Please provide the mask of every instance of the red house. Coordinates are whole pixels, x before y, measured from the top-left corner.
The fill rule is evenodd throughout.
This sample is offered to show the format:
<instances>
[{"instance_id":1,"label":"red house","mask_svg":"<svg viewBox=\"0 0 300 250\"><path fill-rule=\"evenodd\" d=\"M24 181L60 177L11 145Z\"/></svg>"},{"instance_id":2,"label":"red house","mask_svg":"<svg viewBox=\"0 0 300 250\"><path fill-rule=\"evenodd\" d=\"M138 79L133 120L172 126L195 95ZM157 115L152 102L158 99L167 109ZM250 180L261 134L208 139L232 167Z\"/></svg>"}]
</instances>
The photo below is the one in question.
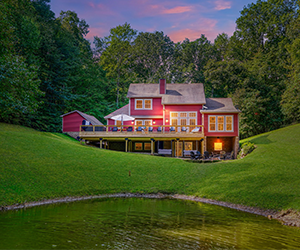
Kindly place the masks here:
<instances>
[{"instance_id":1,"label":"red house","mask_svg":"<svg viewBox=\"0 0 300 250\"><path fill-rule=\"evenodd\" d=\"M128 91L129 104L121 108L106 116L107 124L105 131L98 131L94 127L93 135L84 131L80 132L80 137L89 140L101 140L100 145L111 149L138 152L148 152L181 157L189 155L191 151L205 151L217 153L224 152L233 152L237 154L239 130L239 110L235 108L230 98L205 98L203 83L195 84L166 84L166 79L160 79L159 84L131 84ZM120 114L125 114L130 116L135 120L122 122L110 118Z\"/></svg>"},{"instance_id":2,"label":"red house","mask_svg":"<svg viewBox=\"0 0 300 250\"><path fill-rule=\"evenodd\" d=\"M60 116L62 117L62 132L66 133L75 138L79 137L80 126L83 125L103 125L102 123L93 116L84 113L77 110L73 111Z\"/></svg>"}]
</instances>

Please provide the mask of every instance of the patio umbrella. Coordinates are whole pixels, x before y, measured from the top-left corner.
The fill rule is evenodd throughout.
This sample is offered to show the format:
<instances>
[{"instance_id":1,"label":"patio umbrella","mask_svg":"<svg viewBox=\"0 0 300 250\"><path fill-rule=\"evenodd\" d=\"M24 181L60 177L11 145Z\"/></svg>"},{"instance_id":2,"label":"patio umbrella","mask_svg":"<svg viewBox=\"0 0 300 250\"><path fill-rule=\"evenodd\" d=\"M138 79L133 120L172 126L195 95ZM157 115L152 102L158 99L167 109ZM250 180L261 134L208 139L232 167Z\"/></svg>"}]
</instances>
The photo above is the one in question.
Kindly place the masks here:
<instances>
[{"instance_id":1,"label":"patio umbrella","mask_svg":"<svg viewBox=\"0 0 300 250\"><path fill-rule=\"evenodd\" d=\"M111 118L111 119L121 121L122 126L123 125L123 121L126 121L135 120L135 118L125 114L118 114L120 115L116 115L112 117Z\"/></svg>"}]
</instances>

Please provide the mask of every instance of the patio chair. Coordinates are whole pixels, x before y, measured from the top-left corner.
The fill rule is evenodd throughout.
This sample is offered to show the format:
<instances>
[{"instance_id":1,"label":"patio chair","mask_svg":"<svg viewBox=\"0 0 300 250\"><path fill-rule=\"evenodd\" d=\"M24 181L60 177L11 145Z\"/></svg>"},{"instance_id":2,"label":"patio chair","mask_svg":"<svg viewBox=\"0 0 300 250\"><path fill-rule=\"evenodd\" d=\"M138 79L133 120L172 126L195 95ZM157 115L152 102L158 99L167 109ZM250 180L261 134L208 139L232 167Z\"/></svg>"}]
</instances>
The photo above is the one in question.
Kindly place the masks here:
<instances>
[{"instance_id":1,"label":"patio chair","mask_svg":"<svg viewBox=\"0 0 300 250\"><path fill-rule=\"evenodd\" d=\"M185 127L181 127L181 132L187 132L187 128Z\"/></svg>"},{"instance_id":2,"label":"patio chair","mask_svg":"<svg viewBox=\"0 0 300 250\"><path fill-rule=\"evenodd\" d=\"M190 153L190 156L191 160L195 160L196 155L195 154L192 150Z\"/></svg>"},{"instance_id":3,"label":"patio chair","mask_svg":"<svg viewBox=\"0 0 300 250\"><path fill-rule=\"evenodd\" d=\"M170 132L175 132L175 127L170 127Z\"/></svg>"},{"instance_id":4,"label":"patio chair","mask_svg":"<svg viewBox=\"0 0 300 250\"><path fill-rule=\"evenodd\" d=\"M112 132L117 132L118 131L118 127L113 127L112 130Z\"/></svg>"},{"instance_id":5,"label":"patio chair","mask_svg":"<svg viewBox=\"0 0 300 250\"><path fill-rule=\"evenodd\" d=\"M202 155L198 150L195 155L195 159L197 160L202 158Z\"/></svg>"},{"instance_id":6,"label":"patio chair","mask_svg":"<svg viewBox=\"0 0 300 250\"><path fill-rule=\"evenodd\" d=\"M142 132L143 131L143 127L138 127L137 130L137 132Z\"/></svg>"},{"instance_id":7,"label":"patio chair","mask_svg":"<svg viewBox=\"0 0 300 250\"><path fill-rule=\"evenodd\" d=\"M208 151L204 151L204 157L202 158L207 159L209 159L210 155L209 157L209 152Z\"/></svg>"},{"instance_id":8,"label":"patio chair","mask_svg":"<svg viewBox=\"0 0 300 250\"><path fill-rule=\"evenodd\" d=\"M148 132L153 132L153 127L149 127L148 130Z\"/></svg>"},{"instance_id":9,"label":"patio chair","mask_svg":"<svg viewBox=\"0 0 300 250\"><path fill-rule=\"evenodd\" d=\"M162 128L160 127L158 127L157 130L157 132L162 132Z\"/></svg>"},{"instance_id":10,"label":"patio chair","mask_svg":"<svg viewBox=\"0 0 300 250\"><path fill-rule=\"evenodd\" d=\"M227 153L225 159L233 159L234 157L234 151L231 151L231 153Z\"/></svg>"},{"instance_id":11,"label":"patio chair","mask_svg":"<svg viewBox=\"0 0 300 250\"><path fill-rule=\"evenodd\" d=\"M127 132L132 132L133 131L133 127L128 127L127 130Z\"/></svg>"}]
</instances>

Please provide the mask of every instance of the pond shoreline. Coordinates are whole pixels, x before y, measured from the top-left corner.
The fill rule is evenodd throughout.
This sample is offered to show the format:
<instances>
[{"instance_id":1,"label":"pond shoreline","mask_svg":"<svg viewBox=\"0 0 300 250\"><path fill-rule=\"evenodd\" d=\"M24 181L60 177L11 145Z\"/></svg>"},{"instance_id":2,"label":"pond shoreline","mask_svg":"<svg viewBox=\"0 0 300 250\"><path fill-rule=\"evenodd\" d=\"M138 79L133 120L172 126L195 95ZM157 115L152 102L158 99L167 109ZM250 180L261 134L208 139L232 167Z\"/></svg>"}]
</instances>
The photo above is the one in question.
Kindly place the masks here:
<instances>
[{"instance_id":1,"label":"pond shoreline","mask_svg":"<svg viewBox=\"0 0 300 250\"><path fill-rule=\"evenodd\" d=\"M43 205L78 201L85 200L107 198L142 198L165 199L163 198L186 200L216 205L233 209L267 217L270 219L275 219L280 221L284 225L291 226L300 227L300 213L296 211L292 210L284 210L279 212L274 210L267 210L226 202L203 198L195 196L182 195L178 194L165 194L161 193L155 194L124 193L118 193L114 194L108 194L88 196L76 197L69 197L59 198L33 202L24 203L7 206L0 207L0 211L13 210L33 207Z\"/></svg>"}]
</instances>

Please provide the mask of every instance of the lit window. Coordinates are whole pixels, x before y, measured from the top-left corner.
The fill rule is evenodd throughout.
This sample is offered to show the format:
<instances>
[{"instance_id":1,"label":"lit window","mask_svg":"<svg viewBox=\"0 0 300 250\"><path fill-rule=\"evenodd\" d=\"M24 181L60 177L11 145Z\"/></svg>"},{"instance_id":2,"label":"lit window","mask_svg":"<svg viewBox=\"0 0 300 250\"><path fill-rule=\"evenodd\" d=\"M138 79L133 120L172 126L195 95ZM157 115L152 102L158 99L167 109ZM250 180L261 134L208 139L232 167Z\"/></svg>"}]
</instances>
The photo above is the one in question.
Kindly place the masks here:
<instances>
[{"instance_id":1,"label":"lit window","mask_svg":"<svg viewBox=\"0 0 300 250\"><path fill-rule=\"evenodd\" d=\"M136 125L138 126L142 126L143 125L143 121L141 120L136 120Z\"/></svg>"},{"instance_id":2,"label":"lit window","mask_svg":"<svg viewBox=\"0 0 300 250\"><path fill-rule=\"evenodd\" d=\"M232 116L226 116L226 130L228 131L232 131Z\"/></svg>"},{"instance_id":3,"label":"lit window","mask_svg":"<svg viewBox=\"0 0 300 250\"><path fill-rule=\"evenodd\" d=\"M180 122L180 124L184 126L185 125L187 125L187 120L185 119L181 119Z\"/></svg>"},{"instance_id":4,"label":"lit window","mask_svg":"<svg viewBox=\"0 0 300 250\"><path fill-rule=\"evenodd\" d=\"M218 131L223 131L224 129L224 117L222 116L218 116Z\"/></svg>"},{"instance_id":5,"label":"lit window","mask_svg":"<svg viewBox=\"0 0 300 250\"><path fill-rule=\"evenodd\" d=\"M216 143L218 142L214 143L214 150L217 151L221 151L222 149L222 143Z\"/></svg>"},{"instance_id":6,"label":"lit window","mask_svg":"<svg viewBox=\"0 0 300 250\"><path fill-rule=\"evenodd\" d=\"M189 113L189 117L196 117L196 113Z\"/></svg>"},{"instance_id":7,"label":"lit window","mask_svg":"<svg viewBox=\"0 0 300 250\"><path fill-rule=\"evenodd\" d=\"M196 125L196 119L190 119L190 125ZM195 127L190 127L191 128L189 128L191 132Z\"/></svg>"},{"instance_id":8,"label":"lit window","mask_svg":"<svg viewBox=\"0 0 300 250\"><path fill-rule=\"evenodd\" d=\"M209 127L210 131L215 131L216 129L216 117L214 116L210 116L209 119Z\"/></svg>"},{"instance_id":9,"label":"lit window","mask_svg":"<svg viewBox=\"0 0 300 250\"><path fill-rule=\"evenodd\" d=\"M178 117L178 113L174 112L172 112L171 115L171 117Z\"/></svg>"},{"instance_id":10,"label":"lit window","mask_svg":"<svg viewBox=\"0 0 300 250\"><path fill-rule=\"evenodd\" d=\"M136 100L136 109L143 109L143 100Z\"/></svg>"},{"instance_id":11,"label":"lit window","mask_svg":"<svg viewBox=\"0 0 300 250\"><path fill-rule=\"evenodd\" d=\"M116 120L116 124L114 125L121 126L122 124L122 122L118 120Z\"/></svg>"},{"instance_id":12,"label":"lit window","mask_svg":"<svg viewBox=\"0 0 300 250\"><path fill-rule=\"evenodd\" d=\"M135 150L142 150L142 143L135 143Z\"/></svg>"},{"instance_id":13,"label":"lit window","mask_svg":"<svg viewBox=\"0 0 300 250\"><path fill-rule=\"evenodd\" d=\"M187 117L187 113L180 113L180 117Z\"/></svg>"},{"instance_id":14,"label":"lit window","mask_svg":"<svg viewBox=\"0 0 300 250\"><path fill-rule=\"evenodd\" d=\"M145 104L144 108L147 109L151 109L152 107L152 100L145 100Z\"/></svg>"},{"instance_id":15,"label":"lit window","mask_svg":"<svg viewBox=\"0 0 300 250\"><path fill-rule=\"evenodd\" d=\"M171 119L171 125L177 126L178 122L178 120L176 119Z\"/></svg>"},{"instance_id":16,"label":"lit window","mask_svg":"<svg viewBox=\"0 0 300 250\"><path fill-rule=\"evenodd\" d=\"M144 123L145 126L151 126L152 125L152 121L150 120L145 120Z\"/></svg>"},{"instance_id":17,"label":"lit window","mask_svg":"<svg viewBox=\"0 0 300 250\"><path fill-rule=\"evenodd\" d=\"M184 147L185 150L193 150L193 143L191 142L185 142Z\"/></svg>"},{"instance_id":18,"label":"lit window","mask_svg":"<svg viewBox=\"0 0 300 250\"><path fill-rule=\"evenodd\" d=\"M144 150L151 150L151 143L144 143Z\"/></svg>"}]
</instances>

